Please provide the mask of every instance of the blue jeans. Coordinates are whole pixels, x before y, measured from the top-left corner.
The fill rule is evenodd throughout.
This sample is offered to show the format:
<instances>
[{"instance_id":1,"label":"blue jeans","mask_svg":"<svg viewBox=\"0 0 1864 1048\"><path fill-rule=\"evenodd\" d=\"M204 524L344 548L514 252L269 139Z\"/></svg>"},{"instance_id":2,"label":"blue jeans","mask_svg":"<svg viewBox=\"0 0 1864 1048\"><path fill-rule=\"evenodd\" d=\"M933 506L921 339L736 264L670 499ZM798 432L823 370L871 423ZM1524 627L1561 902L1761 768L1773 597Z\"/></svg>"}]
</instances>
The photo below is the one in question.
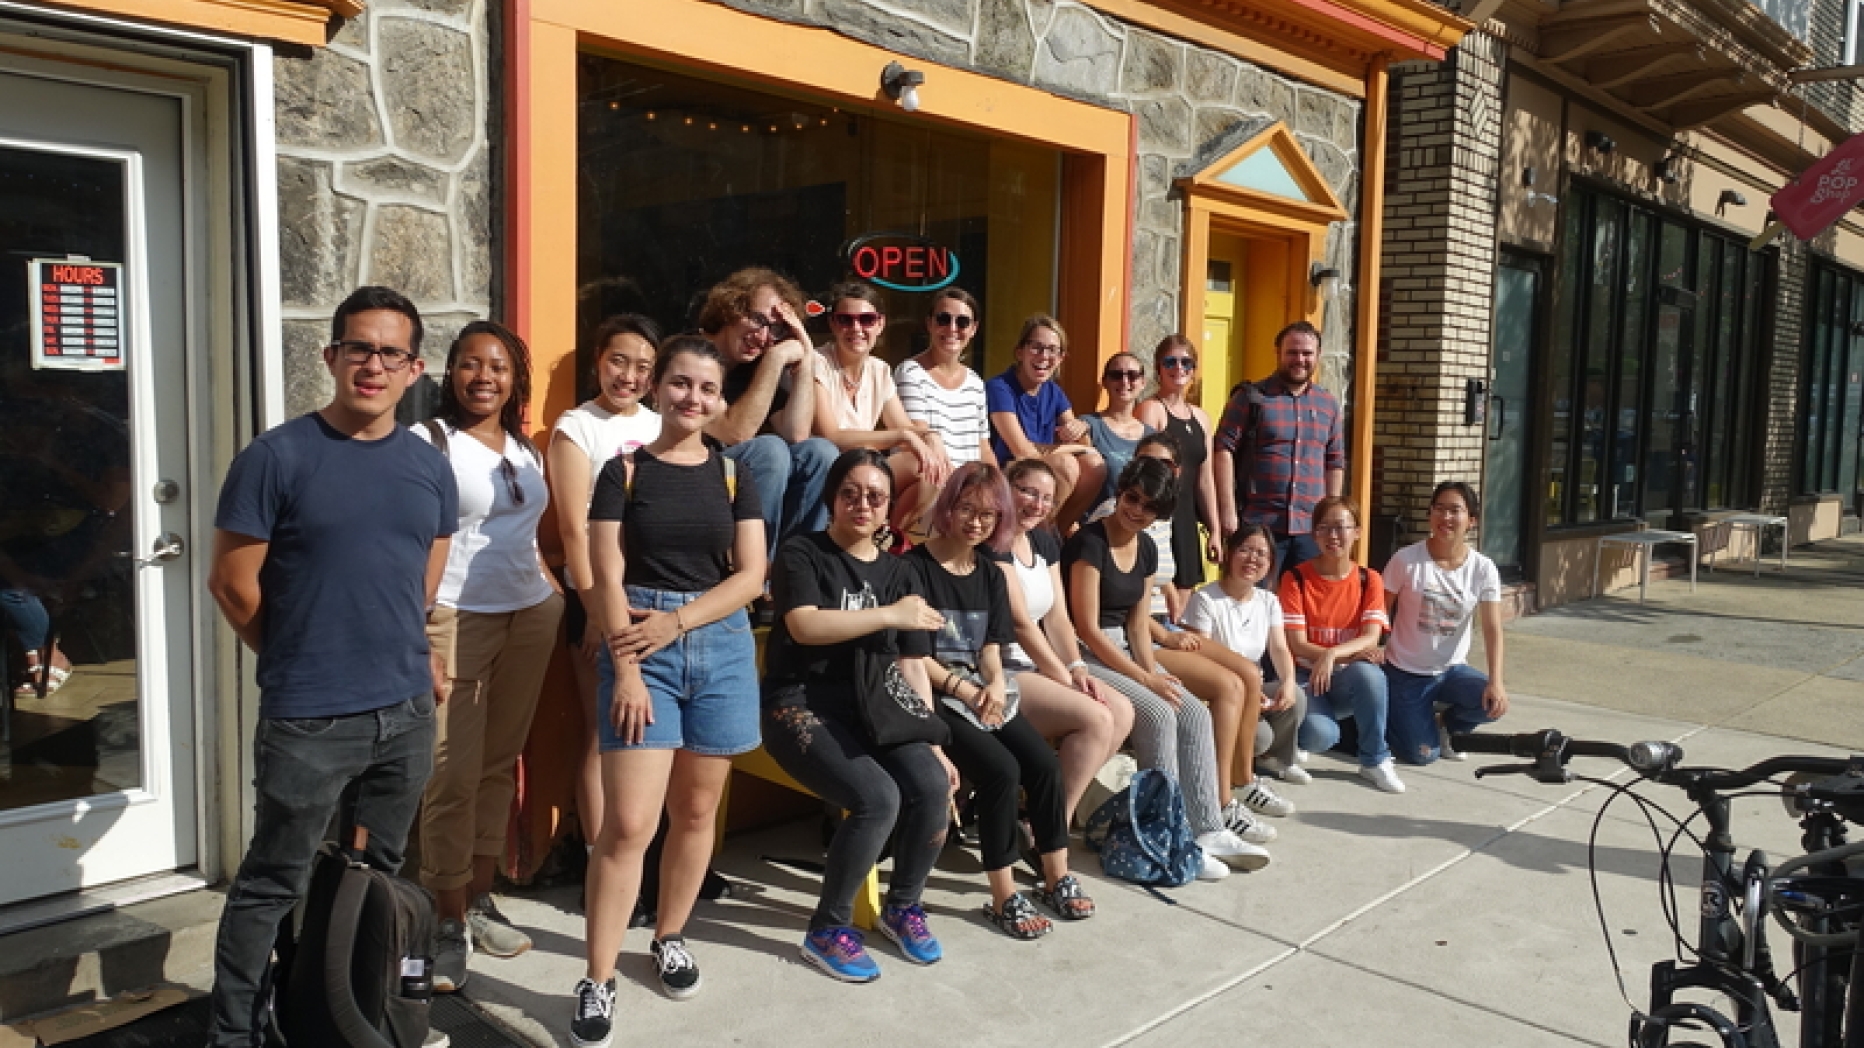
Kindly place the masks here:
<instances>
[{"instance_id":1,"label":"blue jeans","mask_svg":"<svg viewBox=\"0 0 1864 1048\"><path fill-rule=\"evenodd\" d=\"M256 803L253 838L228 893L217 934L211 1045L246 1048L262 1045L268 1007L267 973L278 926L306 891L312 865L333 815L341 811L341 833L356 825L369 830L365 857L371 866L393 872L401 866L405 843L432 768L435 739L435 707L431 692L378 710L340 717L259 719L254 741Z\"/></svg>"},{"instance_id":2,"label":"blue jeans","mask_svg":"<svg viewBox=\"0 0 1864 1048\"><path fill-rule=\"evenodd\" d=\"M18 638L22 650L31 653L38 653L44 648L50 632L50 616L41 600L30 591L18 589L0 589L0 618L4 618L6 627ZM0 686L8 686L11 676L6 664L8 647L4 642L4 636L0 636Z\"/></svg>"},{"instance_id":3,"label":"blue jeans","mask_svg":"<svg viewBox=\"0 0 1864 1048\"><path fill-rule=\"evenodd\" d=\"M1487 714L1481 699L1489 681L1485 674L1465 664L1453 665L1437 675L1412 674L1388 664L1384 667L1389 698L1389 731L1393 752L1408 762L1426 766L1439 758L1440 748L1436 720L1436 707L1443 706L1443 724L1452 732L1469 731L1494 719Z\"/></svg>"},{"instance_id":4,"label":"blue jeans","mask_svg":"<svg viewBox=\"0 0 1864 1048\"><path fill-rule=\"evenodd\" d=\"M1350 718L1356 720L1358 760L1363 767L1374 767L1392 758L1387 743L1388 695L1387 678L1379 666L1361 660L1335 666L1328 692L1311 695L1307 715L1300 729L1301 748L1318 753L1332 749L1342 737L1339 722ZM1304 668L1298 674L1305 687L1309 674Z\"/></svg>"},{"instance_id":5,"label":"blue jeans","mask_svg":"<svg viewBox=\"0 0 1864 1048\"><path fill-rule=\"evenodd\" d=\"M1321 555L1319 549L1311 533L1289 535L1273 533L1273 560L1269 573L1258 583L1258 587L1277 593L1280 573Z\"/></svg>"},{"instance_id":6,"label":"blue jeans","mask_svg":"<svg viewBox=\"0 0 1864 1048\"><path fill-rule=\"evenodd\" d=\"M598 663L597 721L601 752L629 749L682 749L704 756L733 756L757 748L761 739L756 651L747 613L741 607L723 619L688 631L641 663L640 671L652 703L653 723L646 727L640 744L627 744L616 733L611 717L615 678L613 663L605 651ZM680 593L628 585L628 603L632 609L668 611L692 602L703 594Z\"/></svg>"},{"instance_id":7,"label":"blue jeans","mask_svg":"<svg viewBox=\"0 0 1864 1048\"><path fill-rule=\"evenodd\" d=\"M813 437L792 445L773 434L763 434L725 449L723 454L752 477L761 503L769 552L772 559L780 541L794 534L803 534L826 529L828 514L822 496L829 468L841 452L825 438Z\"/></svg>"}]
</instances>

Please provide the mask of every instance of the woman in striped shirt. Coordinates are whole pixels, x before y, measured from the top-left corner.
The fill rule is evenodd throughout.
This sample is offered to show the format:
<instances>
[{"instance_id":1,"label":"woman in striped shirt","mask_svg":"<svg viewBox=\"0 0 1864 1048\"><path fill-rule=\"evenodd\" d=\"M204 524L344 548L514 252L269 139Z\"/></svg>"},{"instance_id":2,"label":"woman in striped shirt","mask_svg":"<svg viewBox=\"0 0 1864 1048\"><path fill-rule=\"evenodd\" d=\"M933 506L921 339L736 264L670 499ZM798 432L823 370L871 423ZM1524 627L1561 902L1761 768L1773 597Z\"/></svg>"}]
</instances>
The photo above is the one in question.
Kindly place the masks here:
<instances>
[{"instance_id":1,"label":"woman in striped shirt","mask_svg":"<svg viewBox=\"0 0 1864 1048\"><path fill-rule=\"evenodd\" d=\"M936 294L925 321L929 337L928 350L899 364L894 374L898 396L905 413L919 430L937 435L953 468L975 461L997 464L989 446L983 380L963 360L979 327L978 303L970 293L951 286Z\"/></svg>"}]
</instances>

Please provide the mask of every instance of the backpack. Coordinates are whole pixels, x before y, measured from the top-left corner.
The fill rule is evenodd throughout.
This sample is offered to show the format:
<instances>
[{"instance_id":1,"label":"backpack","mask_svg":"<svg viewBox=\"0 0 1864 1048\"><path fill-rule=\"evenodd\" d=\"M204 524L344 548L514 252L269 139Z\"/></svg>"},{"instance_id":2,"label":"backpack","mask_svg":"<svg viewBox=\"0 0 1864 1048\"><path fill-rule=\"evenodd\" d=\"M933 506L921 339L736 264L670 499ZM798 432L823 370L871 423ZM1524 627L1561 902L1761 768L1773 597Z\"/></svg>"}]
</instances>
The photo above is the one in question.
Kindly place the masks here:
<instances>
[{"instance_id":1,"label":"backpack","mask_svg":"<svg viewBox=\"0 0 1864 1048\"><path fill-rule=\"evenodd\" d=\"M281 922L277 943L278 961L274 974L273 1042L301 1048L420 1048L428 1034L436 926L434 897L421 885L370 867L330 844L317 856L308 892L294 917Z\"/></svg>"},{"instance_id":2,"label":"backpack","mask_svg":"<svg viewBox=\"0 0 1864 1048\"><path fill-rule=\"evenodd\" d=\"M1125 789L1108 799L1089 819L1083 833L1088 846L1100 853L1103 870L1110 876L1142 885L1172 887L1184 885L1195 879L1203 863L1203 852L1195 841L1177 783L1168 773L1157 769L1144 769L1135 774Z\"/></svg>"}]
</instances>

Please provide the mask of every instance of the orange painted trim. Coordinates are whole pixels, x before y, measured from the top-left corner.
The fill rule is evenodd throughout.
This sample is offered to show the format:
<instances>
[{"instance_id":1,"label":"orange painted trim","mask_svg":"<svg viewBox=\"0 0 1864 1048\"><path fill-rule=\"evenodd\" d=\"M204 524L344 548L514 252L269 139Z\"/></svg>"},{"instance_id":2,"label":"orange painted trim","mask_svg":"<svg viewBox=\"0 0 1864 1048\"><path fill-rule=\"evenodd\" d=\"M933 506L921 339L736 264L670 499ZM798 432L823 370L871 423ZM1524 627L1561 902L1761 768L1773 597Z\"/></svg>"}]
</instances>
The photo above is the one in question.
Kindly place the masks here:
<instances>
[{"instance_id":1,"label":"orange painted trim","mask_svg":"<svg viewBox=\"0 0 1864 1048\"><path fill-rule=\"evenodd\" d=\"M514 272L522 274L522 283L515 285L510 310L533 353L534 418L546 427L576 402L577 377L575 373L577 258L575 248L578 233L576 144L578 139L576 96L579 40L574 30L533 19L527 24L528 50L521 62L524 78L518 90L522 100L520 120L529 135L522 202L513 186L513 215L522 218L522 230L514 230Z\"/></svg>"},{"instance_id":2,"label":"orange painted trim","mask_svg":"<svg viewBox=\"0 0 1864 1048\"><path fill-rule=\"evenodd\" d=\"M1372 505L1373 446L1378 365L1385 145L1388 128L1388 63L1380 58L1367 72L1365 97L1361 179L1359 269L1355 299L1357 310L1355 319L1356 347L1348 452L1348 480L1350 493L1367 521L1376 510ZM1357 554L1360 564L1370 564L1368 542L1361 540Z\"/></svg>"},{"instance_id":3,"label":"orange painted trim","mask_svg":"<svg viewBox=\"0 0 1864 1048\"><path fill-rule=\"evenodd\" d=\"M320 47L328 40L328 28L333 10L324 4L289 0L51 0L46 5L237 36Z\"/></svg>"},{"instance_id":4,"label":"orange painted trim","mask_svg":"<svg viewBox=\"0 0 1864 1048\"><path fill-rule=\"evenodd\" d=\"M507 275L502 312L509 327L523 335L530 330L532 274L530 260L522 247L531 243L532 209L531 184L533 130L527 115L533 86L530 79L532 57L530 0L504 0L505 51L503 136L508 145L505 160L508 207L504 251ZM533 406L526 405L527 416Z\"/></svg>"},{"instance_id":5,"label":"orange painted trim","mask_svg":"<svg viewBox=\"0 0 1864 1048\"><path fill-rule=\"evenodd\" d=\"M1285 42L1259 38L1240 27L1231 30L1216 23L1216 16L1208 12L1198 17L1168 9L1150 0L1086 0L1088 6L1129 23L1184 39L1349 97L1360 97L1364 84L1358 74L1359 66L1336 56L1333 60L1291 51Z\"/></svg>"},{"instance_id":6,"label":"orange painted trim","mask_svg":"<svg viewBox=\"0 0 1864 1048\"><path fill-rule=\"evenodd\" d=\"M1248 211L1266 211L1322 225L1345 220L1348 216L1344 206L1284 123L1276 121L1269 126L1180 183L1186 193L1210 198L1215 206L1229 205ZM1300 201L1220 181L1219 175L1236 163L1264 149L1270 149L1310 199Z\"/></svg>"}]
</instances>

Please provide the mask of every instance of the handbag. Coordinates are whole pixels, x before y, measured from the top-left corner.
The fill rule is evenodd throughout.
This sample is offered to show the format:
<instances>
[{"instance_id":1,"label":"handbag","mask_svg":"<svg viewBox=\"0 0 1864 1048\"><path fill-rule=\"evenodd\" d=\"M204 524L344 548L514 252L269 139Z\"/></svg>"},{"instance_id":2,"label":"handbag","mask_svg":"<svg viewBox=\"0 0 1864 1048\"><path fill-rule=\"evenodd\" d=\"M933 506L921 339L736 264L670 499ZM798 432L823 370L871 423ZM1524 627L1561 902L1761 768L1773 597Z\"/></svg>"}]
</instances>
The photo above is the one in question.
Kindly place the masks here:
<instances>
[{"instance_id":1,"label":"handbag","mask_svg":"<svg viewBox=\"0 0 1864 1048\"><path fill-rule=\"evenodd\" d=\"M1020 703L1020 690L1015 677L1005 673L1005 702L1001 723L995 727L986 725L980 720L975 710L956 697L949 695L941 695L940 700L946 707L964 718L980 730L991 732L1010 722L1017 714ZM958 665L948 667L958 678L978 688L984 687L981 675L969 666Z\"/></svg>"},{"instance_id":2,"label":"handbag","mask_svg":"<svg viewBox=\"0 0 1864 1048\"><path fill-rule=\"evenodd\" d=\"M886 747L915 742L943 745L949 740L949 729L899 671L895 656L858 648L855 654L854 677L857 706L862 723L873 745Z\"/></svg>"}]
</instances>

